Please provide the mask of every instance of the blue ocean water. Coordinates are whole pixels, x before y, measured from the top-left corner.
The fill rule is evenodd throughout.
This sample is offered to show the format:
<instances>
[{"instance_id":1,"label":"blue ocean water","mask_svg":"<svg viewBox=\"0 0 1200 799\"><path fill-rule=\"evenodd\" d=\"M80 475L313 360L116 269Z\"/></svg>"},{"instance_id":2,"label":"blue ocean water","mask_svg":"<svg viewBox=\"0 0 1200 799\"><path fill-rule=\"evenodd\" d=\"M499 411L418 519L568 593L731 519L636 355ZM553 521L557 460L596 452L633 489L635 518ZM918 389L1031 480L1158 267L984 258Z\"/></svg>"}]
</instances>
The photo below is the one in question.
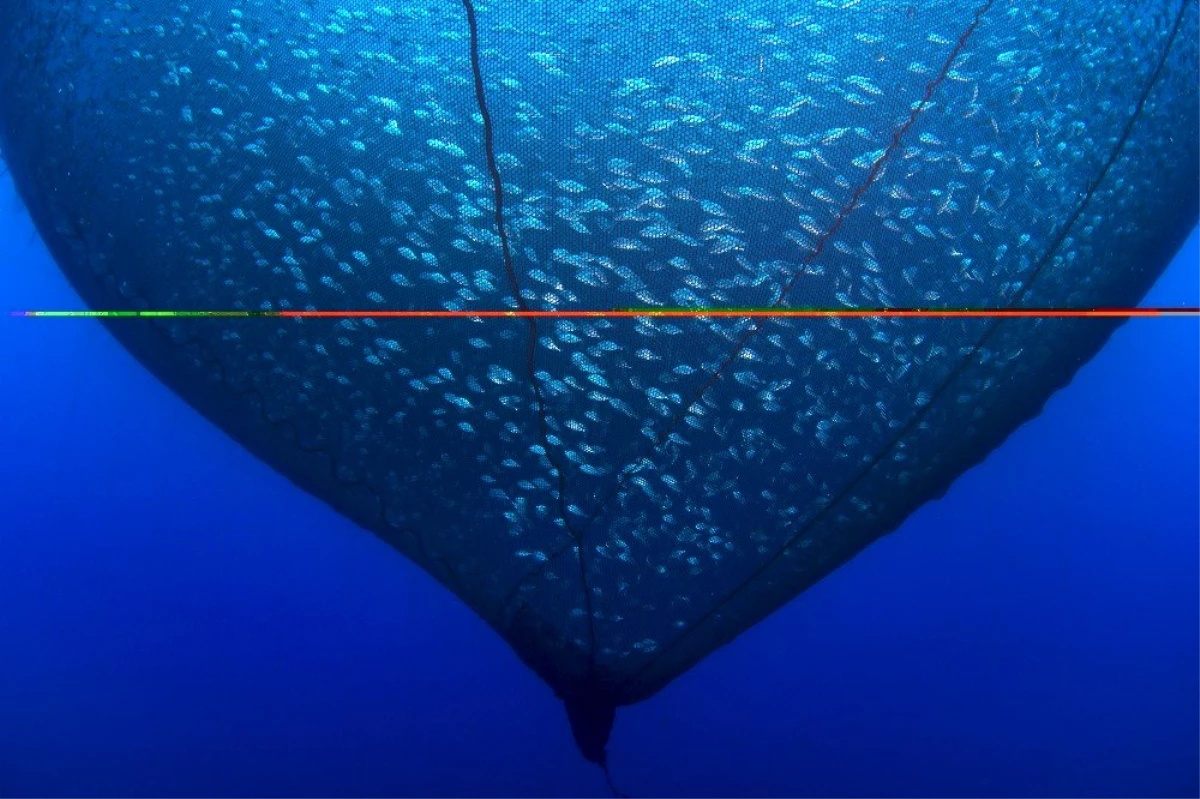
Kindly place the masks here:
<instances>
[{"instance_id":1,"label":"blue ocean water","mask_svg":"<svg viewBox=\"0 0 1200 799\"><path fill-rule=\"evenodd\" d=\"M0 443L0 795L592 795L606 792L601 773L578 757L560 702L475 615L402 557L263 466L147 374L95 321L9 319L9 309L81 307L5 185L0 288ZM1195 320L1134 320L1028 425L899 530L643 704L619 710L609 756L617 784L635 795L1197 795L1200 764L1198 722L1198 333ZM1199 292L1195 232L1145 303L1195 304Z\"/></svg>"}]
</instances>

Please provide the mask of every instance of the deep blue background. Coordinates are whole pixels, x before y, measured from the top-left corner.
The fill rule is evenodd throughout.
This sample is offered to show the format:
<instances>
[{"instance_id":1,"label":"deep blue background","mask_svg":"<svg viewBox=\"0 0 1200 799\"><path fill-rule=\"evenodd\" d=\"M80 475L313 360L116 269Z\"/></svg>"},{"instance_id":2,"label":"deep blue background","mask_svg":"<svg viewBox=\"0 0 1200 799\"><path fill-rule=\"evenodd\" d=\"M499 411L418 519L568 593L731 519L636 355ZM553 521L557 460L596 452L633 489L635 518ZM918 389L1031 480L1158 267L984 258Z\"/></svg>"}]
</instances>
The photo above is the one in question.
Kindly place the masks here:
<instances>
[{"instance_id":1,"label":"deep blue background","mask_svg":"<svg viewBox=\"0 0 1200 799\"><path fill-rule=\"evenodd\" d=\"M485 625L423 573L249 456L145 373L95 321L10 319L0 327L0 794L506 794L573 795L605 792L600 773L577 756L560 704ZM642 705L620 711L609 754L617 783L635 795L816 794L1152 795L1200 793L1198 529L1200 350L1195 319L1132 321L1036 419L888 538ZM0 190L0 309L82 307L41 247L6 182ZM1195 305L1199 291L1195 233L1147 302Z\"/></svg>"}]
</instances>

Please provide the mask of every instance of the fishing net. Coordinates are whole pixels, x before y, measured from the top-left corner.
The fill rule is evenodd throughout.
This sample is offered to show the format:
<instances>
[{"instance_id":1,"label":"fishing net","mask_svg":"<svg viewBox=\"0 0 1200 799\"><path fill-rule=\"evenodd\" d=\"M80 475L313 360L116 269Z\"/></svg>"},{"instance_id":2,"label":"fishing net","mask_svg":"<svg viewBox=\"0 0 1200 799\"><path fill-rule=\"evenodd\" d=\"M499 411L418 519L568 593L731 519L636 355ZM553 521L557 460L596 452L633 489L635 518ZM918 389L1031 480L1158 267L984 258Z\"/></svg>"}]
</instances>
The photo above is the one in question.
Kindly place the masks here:
<instances>
[{"instance_id":1,"label":"fishing net","mask_svg":"<svg viewBox=\"0 0 1200 799\"><path fill-rule=\"evenodd\" d=\"M17 187L58 263L90 307L119 310L270 312L247 318L110 319L109 330L167 385L264 461L412 559L477 611L565 701L581 750L601 763L615 707L644 699L886 533L1031 417L1102 344L1117 323L1108 319L693 316L385 317L383 311L497 312L671 309L1088 308L1136 304L1197 218L1197 4L1188 0L846 0L608 0L343 0L98 3L13 0L0 4L0 139ZM341 317L279 317L293 311L364 311Z\"/></svg>"}]
</instances>

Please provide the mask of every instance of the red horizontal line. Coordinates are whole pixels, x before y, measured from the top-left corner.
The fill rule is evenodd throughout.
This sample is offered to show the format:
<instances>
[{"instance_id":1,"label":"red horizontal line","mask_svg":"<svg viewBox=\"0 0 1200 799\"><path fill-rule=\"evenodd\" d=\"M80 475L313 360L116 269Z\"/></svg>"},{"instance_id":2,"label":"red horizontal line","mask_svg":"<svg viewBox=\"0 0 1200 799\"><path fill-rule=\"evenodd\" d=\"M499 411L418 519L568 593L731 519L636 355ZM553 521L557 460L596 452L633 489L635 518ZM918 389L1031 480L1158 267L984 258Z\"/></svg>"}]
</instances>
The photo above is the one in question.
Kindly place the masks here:
<instances>
[{"instance_id":1,"label":"red horizontal line","mask_svg":"<svg viewBox=\"0 0 1200 799\"><path fill-rule=\"evenodd\" d=\"M816 318L829 317L852 318L1130 318L1176 316L1200 316L1200 308L996 309L927 309L905 308L869 309L778 309L661 309L576 310L309 310L268 312L273 316L289 318L392 318L411 319L434 318L743 318Z\"/></svg>"},{"instance_id":2,"label":"red horizontal line","mask_svg":"<svg viewBox=\"0 0 1200 799\"><path fill-rule=\"evenodd\" d=\"M782 308L714 308L710 309L654 308L535 310L397 310L376 309L320 310L83 310L75 311L47 310L10 312L13 317L130 319L139 318L206 318L210 319L279 318L328 318L332 319L365 318L420 319L455 318L475 319L490 318L538 318L561 319L584 318L960 318L1133 318L1156 317L1200 317L1200 307L1152 307L1148 308L1094 308L1074 309L1052 308L988 309L970 308L944 309L905 308L845 309L821 308L792 309Z\"/></svg>"}]
</instances>

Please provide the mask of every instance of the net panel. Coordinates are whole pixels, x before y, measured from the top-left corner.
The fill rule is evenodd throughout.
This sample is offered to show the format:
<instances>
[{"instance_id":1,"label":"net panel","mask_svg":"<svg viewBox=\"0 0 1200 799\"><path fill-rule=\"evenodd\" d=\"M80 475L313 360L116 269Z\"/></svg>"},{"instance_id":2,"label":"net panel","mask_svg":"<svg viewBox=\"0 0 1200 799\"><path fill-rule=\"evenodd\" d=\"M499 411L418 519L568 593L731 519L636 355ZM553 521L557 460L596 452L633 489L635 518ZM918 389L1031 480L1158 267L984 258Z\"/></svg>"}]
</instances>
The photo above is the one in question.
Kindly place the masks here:
<instances>
[{"instance_id":1,"label":"net panel","mask_svg":"<svg viewBox=\"0 0 1200 799\"><path fill-rule=\"evenodd\" d=\"M252 0L104 5L25 0L0 8L3 147L19 189L57 261L91 306L136 309L608 309L620 307L1082 307L1134 305L1197 217L1197 9L1193 2L711 2L256 2ZM563 697L597 696L602 707L642 700L890 530L1039 410L1113 330L1105 321L959 319L166 319L112 324L113 333L181 396L283 474L399 549L471 605Z\"/></svg>"}]
</instances>

